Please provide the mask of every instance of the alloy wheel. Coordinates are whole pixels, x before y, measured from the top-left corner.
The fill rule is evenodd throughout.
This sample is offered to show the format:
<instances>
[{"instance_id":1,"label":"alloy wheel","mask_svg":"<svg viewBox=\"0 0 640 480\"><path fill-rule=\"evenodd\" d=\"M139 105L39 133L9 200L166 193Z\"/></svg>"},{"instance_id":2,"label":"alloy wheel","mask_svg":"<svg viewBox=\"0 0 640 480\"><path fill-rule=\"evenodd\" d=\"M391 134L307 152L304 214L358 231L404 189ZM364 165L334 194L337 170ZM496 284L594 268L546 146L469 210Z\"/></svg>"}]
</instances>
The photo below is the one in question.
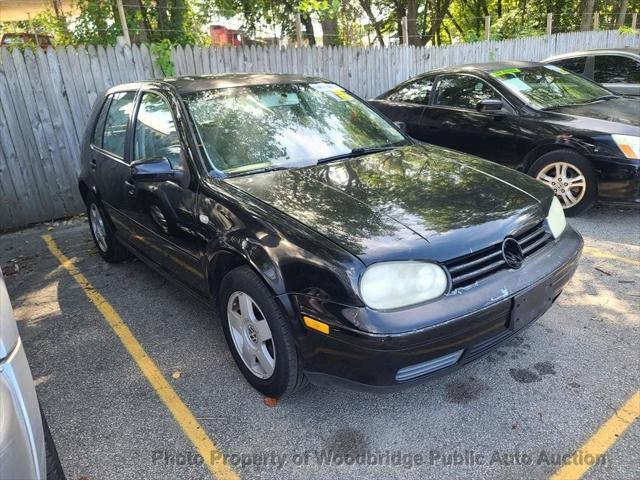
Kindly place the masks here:
<instances>
[{"instance_id":1,"label":"alloy wheel","mask_svg":"<svg viewBox=\"0 0 640 480\"><path fill-rule=\"evenodd\" d=\"M230 295L227 306L227 319L232 339L236 350L246 367L257 377L261 379L268 379L274 374L276 359L272 333L266 318L254 300L246 293L238 291Z\"/></svg>"},{"instance_id":2,"label":"alloy wheel","mask_svg":"<svg viewBox=\"0 0 640 480\"><path fill-rule=\"evenodd\" d=\"M565 162L554 162L547 165L537 174L536 178L553 189L554 193L561 203L564 209L570 208L578 204L585 195L587 188L586 180L583 174L575 165Z\"/></svg>"},{"instance_id":3,"label":"alloy wheel","mask_svg":"<svg viewBox=\"0 0 640 480\"><path fill-rule=\"evenodd\" d=\"M89 210L90 224L95 237L96 242L98 246L102 252L107 252L108 248L107 242L106 237L107 239L106 229L104 224L104 220L101 214L99 207L95 203L91 203Z\"/></svg>"}]
</instances>

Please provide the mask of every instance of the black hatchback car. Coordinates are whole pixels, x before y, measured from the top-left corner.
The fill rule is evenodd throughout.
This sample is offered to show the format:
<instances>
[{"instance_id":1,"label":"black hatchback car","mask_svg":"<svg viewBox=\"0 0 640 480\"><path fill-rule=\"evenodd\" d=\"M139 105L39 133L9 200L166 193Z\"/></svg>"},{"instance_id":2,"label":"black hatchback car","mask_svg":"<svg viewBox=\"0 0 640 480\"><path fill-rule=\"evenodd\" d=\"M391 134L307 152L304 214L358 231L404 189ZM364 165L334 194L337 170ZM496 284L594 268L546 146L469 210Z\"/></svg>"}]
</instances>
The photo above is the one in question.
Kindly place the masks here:
<instances>
[{"instance_id":1,"label":"black hatchback car","mask_svg":"<svg viewBox=\"0 0 640 480\"><path fill-rule=\"evenodd\" d=\"M640 98L620 97L591 81L556 66L527 62L498 62L487 64L468 65L433 71L406 81L370 102L391 120L404 122L409 134L418 140L456 149L506 165L527 173L547 184L555 192L567 215L576 215L586 210L597 200L640 205Z\"/></svg>"},{"instance_id":2,"label":"black hatchback car","mask_svg":"<svg viewBox=\"0 0 640 480\"><path fill-rule=\"evenodd\" d=\"M583 239L566 224L563 211L550 189L521 173L464 154L416 143L348 91L323 79L261 74L182 78L113 87L97 102L82 147L83 166L78 186L87 205L91 231L99 252L109 263L123 260L132 253L175 282L214 302L233 358L250 383L266 395L280 397L300 387L307 378L316 383L378 389L402 387L476 359L535 320L549 308L575 270Z\"/></svg>"}]
</instances>

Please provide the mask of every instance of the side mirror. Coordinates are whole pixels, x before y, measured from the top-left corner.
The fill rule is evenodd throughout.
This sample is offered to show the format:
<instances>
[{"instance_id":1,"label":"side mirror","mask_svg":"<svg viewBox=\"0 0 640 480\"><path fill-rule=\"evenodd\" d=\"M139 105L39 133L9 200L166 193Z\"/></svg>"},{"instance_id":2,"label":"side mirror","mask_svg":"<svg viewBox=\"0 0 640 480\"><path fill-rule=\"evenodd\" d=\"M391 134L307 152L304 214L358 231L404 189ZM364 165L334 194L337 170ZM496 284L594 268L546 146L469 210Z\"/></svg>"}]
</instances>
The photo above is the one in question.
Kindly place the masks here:
<instances>
[{"instance_id":1,"label":"side mirror","mask_svg":"<svg viewBox=\"0 0 640 480\"><path fill-rule=\"evenodd\" d=\"M403 121L395 121L393 122L396 127L403 132L406 132L406 123Z\"/></svg>"},{"instance_id":2,"label":"side mirror","mask_svg":"<svg viewBox=\"0 0 640 480\"><path fill-rule=\"evenodd\" d=\"M182 176L182 172L174 170L166 157L155 157L153 158L138 160L131 163L131 179L138 181L153 181L158 182L170 180L174 180Z\"/></svg>"},{"instance_id":3,"label":"side mirror","mask_svg":"<svg viewBox=\"0 0 640 480\"><path fill-rule=\"evenodd\" d=\"M483 113L494 115L504 115L507 113L504 109L503 103L501 100L493 99L486 99L478 102L476 108L478 112Z\"/></svg>"}]
</instances>

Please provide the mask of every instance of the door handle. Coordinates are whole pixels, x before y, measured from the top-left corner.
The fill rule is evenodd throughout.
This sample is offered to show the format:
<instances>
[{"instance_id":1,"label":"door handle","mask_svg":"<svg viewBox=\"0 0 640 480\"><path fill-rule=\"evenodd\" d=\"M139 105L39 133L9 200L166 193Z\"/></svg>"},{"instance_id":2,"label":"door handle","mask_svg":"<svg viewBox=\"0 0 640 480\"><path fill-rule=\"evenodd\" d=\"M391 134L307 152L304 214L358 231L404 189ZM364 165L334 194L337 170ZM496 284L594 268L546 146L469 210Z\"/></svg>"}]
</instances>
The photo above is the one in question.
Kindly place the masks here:
<instances>
[{"instance_id":1,"label":"door handle","mask_svg":"<svg viewBox=\"0 0 640 480\"><path fill-rule=\"evenodd\" d=\"M96 170L97 166L96 160L95 159L91 159L89 163L92 170Z\"/></svg>"},{"instance_id":2,"label":"door handle","mask_svg":"<svg viewBox=\"0 0 640 480\"><path fill-rule=\"evenodd\" d=\"M127 190L130 195L134 195L136 189L136 185L133 183L127 180L124 181L124 182L127 187Z\"/></svg>"},{"instance_id":3,"label":"door handle","mask_svg":"<svg viewBox=\"0 0 640 480\"><path fill-rule=\"evenodd\" d=\"M445 127L452 127L456 126L456 122L450 121L451 120L446 120L442 122L442 126Z\"/></svg>"}]
</instances>

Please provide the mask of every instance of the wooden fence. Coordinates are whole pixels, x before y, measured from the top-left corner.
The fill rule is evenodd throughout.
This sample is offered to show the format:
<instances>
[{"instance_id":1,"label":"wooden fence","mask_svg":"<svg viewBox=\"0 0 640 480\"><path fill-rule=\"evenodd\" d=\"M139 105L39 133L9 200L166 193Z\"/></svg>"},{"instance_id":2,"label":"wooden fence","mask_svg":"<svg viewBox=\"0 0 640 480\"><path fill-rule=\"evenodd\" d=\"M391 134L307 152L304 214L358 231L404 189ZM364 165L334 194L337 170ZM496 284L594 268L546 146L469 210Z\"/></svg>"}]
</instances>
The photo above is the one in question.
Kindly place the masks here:
<instances>
[{"instance_id":1,"label":"wooden fence","mask_svg":"<svg viewBox=\"0 0 640 480\"><path fill-rule=\"evenodd\" d=\"M79 146L93 103L101 91L118 83L162 77L148 47L135 45L131 47L116 46L60 47L34 51L0 50L0 231L76 214L84 209L76 187L79 168ZM498 60L539 60L551 54L590 48L640 46L640 38L635 35L622 35L614 30L570 33L502 41L489 41L438 47L349 48L345 47L309 48L249 47L208 48L196 46L176 47L171 51L176 75L186 75L229 72L259 72L292 73L324 77L342 85L365 98L376 96L396 84L419 73L450 65Z\"/></svg>"}]
</instances>

